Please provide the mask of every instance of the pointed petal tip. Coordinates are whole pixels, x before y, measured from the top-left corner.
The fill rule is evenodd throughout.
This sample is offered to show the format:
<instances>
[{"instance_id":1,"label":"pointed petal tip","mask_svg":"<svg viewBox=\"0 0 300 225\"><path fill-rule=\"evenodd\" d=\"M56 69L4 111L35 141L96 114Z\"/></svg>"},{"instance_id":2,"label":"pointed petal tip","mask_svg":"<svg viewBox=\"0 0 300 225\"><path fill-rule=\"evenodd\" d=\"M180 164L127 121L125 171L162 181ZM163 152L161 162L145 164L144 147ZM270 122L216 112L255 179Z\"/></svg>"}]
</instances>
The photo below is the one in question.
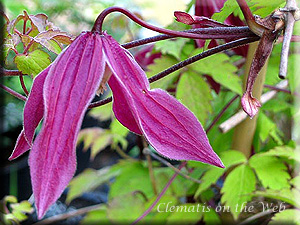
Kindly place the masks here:
<instances>
[{"instance_id":1,"label":"pointed petal tip","mask_svg":"<svg viewBox=\"0 0 300 225\"><path fill-rule=\"evenodd\" d=\"M9 161L13 160L17 158L23 154L30 149L30 146L27 141L24 132L24 130L22 130L16 142L14 149L12 153L8 159Z\"/></svg>"},{"instance_id":2,"label":"pointed petal tip","mask_svg":"<svg viewBox=\"0 0 300 225\"><path fill-rule=\"evenodd\" d=\"M261 103L250 94L247 91L243 96L241 100L241 104L244 111L248 114L251 119L256 115L259 110L260 106L261 108Z\"/></svg>"}]
</instances>

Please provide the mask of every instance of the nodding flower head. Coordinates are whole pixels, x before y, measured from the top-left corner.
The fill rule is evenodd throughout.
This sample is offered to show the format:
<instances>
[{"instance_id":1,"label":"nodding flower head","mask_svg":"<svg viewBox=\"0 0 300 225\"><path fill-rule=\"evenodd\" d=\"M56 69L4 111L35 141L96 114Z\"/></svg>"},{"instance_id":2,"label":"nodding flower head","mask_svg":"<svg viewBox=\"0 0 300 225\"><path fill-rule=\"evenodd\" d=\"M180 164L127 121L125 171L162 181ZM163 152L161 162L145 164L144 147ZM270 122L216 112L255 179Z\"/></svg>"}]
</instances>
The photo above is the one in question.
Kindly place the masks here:
<instances>
[{"instance_id":1,"label":"nodding flower head","mask_svg":"<svg viewBox=\"0 0 300 225\"><path fill-rule=\"evenodd\" d=\"M224 167L220 159L213 150L201 125L194 115L189 110L173 97L166 92L160 89L151 90L145 73L140 67L129 52L123 48L110 36L104 32L101 34L97 32L82 32L66 50L62 52L52 64L35 78L32 89L24 108L24 128L20 134L10 159L14 159L31 148L29 159L30 171L35 201L38 213L38 218L42 218L47 210L59 197L72 178L76 169L76 141L84 115L90 102L94 96L101 83L107 81L113 92L113 110L117 119L126 127L134 133L145 136L149 143L162 155L168 158L178 160L195 160L221 167ZM41 130L33 142L35 130L42 118L44 118Z\"/></svg>"}]
</instances>

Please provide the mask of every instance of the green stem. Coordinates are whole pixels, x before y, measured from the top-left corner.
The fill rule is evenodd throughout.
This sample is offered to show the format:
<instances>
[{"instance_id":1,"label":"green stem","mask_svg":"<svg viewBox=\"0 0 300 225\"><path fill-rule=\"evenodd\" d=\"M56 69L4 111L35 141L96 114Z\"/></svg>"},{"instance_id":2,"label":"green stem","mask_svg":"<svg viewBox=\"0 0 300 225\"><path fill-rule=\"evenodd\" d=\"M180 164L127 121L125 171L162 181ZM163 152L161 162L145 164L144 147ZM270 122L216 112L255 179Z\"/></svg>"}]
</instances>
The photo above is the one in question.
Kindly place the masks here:
<instances>
[{"instance_id":1,"label":"green stem","mask_svg":"<svg viewBox=\"0 0 300 225\"><path fill-rule=\"evenodd\" d=\"M251 154L253 140L257 122L257 116L256 116L252 119L248 118L246 119L235 128L234 133L232 147L232 149L240 151L247 157L249 158ZM267 68L268 63L266 62L265 64L259 73L259 74L253 87L253 96L257 98L259 100L261 96L264 84ZM244 86L246 86L248 72L249 72L253 57L257 48L258 44L257 42L255 43L250 43L248 53L245 65L244 78Z\"/></svg>"}]
</instances>

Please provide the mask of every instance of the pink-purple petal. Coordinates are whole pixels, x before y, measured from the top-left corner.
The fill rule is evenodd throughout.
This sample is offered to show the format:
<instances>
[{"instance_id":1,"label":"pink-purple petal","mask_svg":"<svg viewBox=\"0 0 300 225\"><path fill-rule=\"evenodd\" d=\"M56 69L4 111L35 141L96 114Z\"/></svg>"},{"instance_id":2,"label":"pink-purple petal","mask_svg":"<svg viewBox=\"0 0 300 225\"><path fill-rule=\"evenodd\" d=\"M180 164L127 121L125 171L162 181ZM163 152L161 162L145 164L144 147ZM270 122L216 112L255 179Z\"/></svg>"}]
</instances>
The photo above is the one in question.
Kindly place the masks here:
<instances>
[{"instance_id":1,"label":"pink-purple petal","mask_svg":"<svg viewBox=\"0 0 300 225\"><path fill-rule=\"evenodd\" d=\"M177 100L166 92L160 89L146 90L142 95L134 95L137 112L139 116L141 125L145 136L151 145L161 154L169 158L179 160L195 160L221 167L224 167L221 161L217 155L212 149L205 133L201 125L192 112L191 112Z\"/></svg>"},{"instance_id":2,"label":"pink-purple petal","mask_svg":"<svg viewBox=\"0 0 300 225\"><path fill-rule=\"evenodd\" d=\"M119 100L115 103L115 108L122 107L122 111L114 112L122 115L124 119L128 114L133 116L140 129L152 146L161 154L169 158L179 160L196 160L215 165L220 167L224 167L217 154L213 152L205 133L200 123L193 114L189 110L173 97L161 89L149 90L149 83L138 81L141 80L146 81L146 76L144 72L132 58L127 53L127 51L120 47L118 43L106 34L103 39L104 48L108 63L113 73L110 85L113 91L113 97ZM119 104L123 102L128 102L124 106Z\"/></svg>"},{"instance_id":3,"label":"pink-purple petal","mask_svg":"<svg viewBox=\"0 0 300 225\"><path fill-rule=\"evenodd\" d=\"M88 32L80 35L58 58L52 65L45 82L44 87L44 96L45 114L43 126L33 145L29 159L30 170L34 195L38 214L38 218L42 218L49 206L57 200L73 176L76 169L76 141L84 114L100 83L104 70L104 62L102 52L102 42L99 34Z\"/></svg>"},{"instance_id":4,"label":"pink-purple petal","mask_svg":"<svg viewBox=\"0 0 300 225\"><path fill-rule=\"evenodd\" d=\"M24 111L24 127L19 136L16 142L15 148L14 148L13 152L9 158L9 160L13 160L23 154L31 148L32 142L36 127L37 127L43 116L44 111L43 96L43 86L50 67L49 67L44 70L34 79L31 91L25 104Z\"/></svg>"},{"instance_id":5,"label":"pink-purple petal","mask_svg":"<svg viewBox=\"0 0 300 225\"><path fill-rule=\"evenodd\" d=\"M29 95L28 99L25 104L24 111L24 130L25 136L29 144L31 145L34 136L35 130L38 125L43 117L44 112L43 93L43 86L50 68L51 67L48 67L39 74L34 80L31 91Z\"/></svg>"},{"instance_id":6,"label":"pink-purple petal","mask_svg":"<svg viewBox=\"0 0 300 225\"><path fill-rule=\"evenodd\" d=\"M142 133L135 118L130 109L133 104L133 103L130 98L128 98L124 95L126 95L124 87L121 87L114 76L112 76L109 81L108 83L112 90L113 94L113 111L116 117L120 122L124 126L128 128L131 131L137 134L142 135Z\"/></svg>"},{"instance_id":7,"label":"pink-purple petal","mask_svg":"<svg viewBox=\"0 0 300 225\"><path fill-rule=\"evenodd\" d=\"M30 149L30 147L25 137L24 132L24 128L19 135L17 140L13 151L10 157L9 156L9 160L13 160L17 158L21 155L23 154Z\"/></svg>"}]
</instances>

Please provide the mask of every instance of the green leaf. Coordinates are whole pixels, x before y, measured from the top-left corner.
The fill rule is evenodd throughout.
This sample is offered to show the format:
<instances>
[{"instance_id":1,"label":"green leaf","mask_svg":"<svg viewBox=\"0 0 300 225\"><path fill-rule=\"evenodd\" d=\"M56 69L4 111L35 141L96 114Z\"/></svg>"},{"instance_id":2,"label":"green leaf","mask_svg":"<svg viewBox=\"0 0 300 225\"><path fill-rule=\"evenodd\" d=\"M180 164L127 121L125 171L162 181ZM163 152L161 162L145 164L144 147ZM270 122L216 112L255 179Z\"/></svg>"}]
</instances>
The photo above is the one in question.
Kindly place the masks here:
<instances>
[{"instance_id":1,"label":"green leaf","mask_svg":"<svg viewBox=\"0 0 300 225\"><path fill-rule=\"evenodd\" d=\"M27 201L23 201L19 203L16 203L10 204L10 206L12 209L12 214L14 218L21 222L27 219L27 217L26 213L33 213L34 209L31 204Z\"/></svg>"},{"instance_id":2,"label":"green leaf","mask_svg":"<svg viewBox=\"0 0 300 225\"><path fill-rule=\"evenodd\" d=\"M93 108L89 111L89 115L92 117L101 121L105 121L110 119L112 115L112 103L111 103L104 105L100 107Z\"/></svg>"},{"instance_id":3,"label":"green leaf","mask_svg":"<svg viewBox=\"0 0 300 225\"><path fill-rule=\"evenodd\" d=\"M205 225L220 225L222 224L221 220L219 216L215 211L214 209L210 208L210 210L205 212L203 216L203 220L205 223Z\"/></svg>"},{"instance_id":4,"label":"green leaf","mask_svg":"<svg viewBox=\"0 0 300 225\"><path fill-rule=\"evenodd\" d=\"M256 197L257 196L261 197L262 196L267 198L276 199L284 202L295 206L296 207L300 208L300 204L298 201L300 194L299 190L295 189L286 188L286 189L277 190L269 189L262 191L257 191L251 194L251 195Z\"/></svg>"},{"instance_id":5,"label":"green leaf","mask_svg":"<svg viewBox=\"0 0 300 225\"><path fill-rule=\"evenodd\" d=\"M119 135L125 137L126 137L129 131L129 130L125 127L116 119L114 119L111 124L110 127L110 129L113 135Z\"/></svg>"},{"instance_id":6,"label":"green leaf","mask_svg":"<svg viewBox=\"0 0 300 225\"><path fill-rule=\"evenodd\" d=\"M224 185L221 190L222 195L221 202L226 204L230 209L233 216L236 221L240 213L240 207L242 207L243 203L250 201L252 197L249 194L255 190L256 182L255 174L249 166L245 164L242 164L234 169L234 170L230 172L225 180Z\"/></svg>"},{"instance_id":7,"label":"green leaf","mask_svg":"<svg viewBox=\"0 0 300 225\"><path fill-rule=\"evenodd\" d=\"M289 86L292 92L292 93L297 92L299 91L300 87L300 77L296 75L300 73L299 64L299 54L293 54L289 56L289 60L288 75L287 77L289 81Z\"/></svg>"},{"instance_id":8,"label":"green leaf","mask_svg":"<svg viewBox=\"0 0 300 225\"><path fill-rule=\"evenodd\" d=\"M97 224L110 224L110 222L108 218L107 217L107 208L104 204L101 208L93 211L90 211L84 218L84 219L80 221L80 224L83 225L92 224L90 225Z\"/></svg>"},{"instance_id":9,"label":"green leaf","mask_svg":"<svg viewBox=\"0 0 300 225\"><path fill-rule=\"evenodd\" d=\"M110 132L105 132L103 133L95 139L91 147L91 152L90 159L93 160L97 154L103 150L112 143L112 136Z\"/></svg>"},{"instance_id":10,"label":"green leaf","mask_svg":"<svg viewBox=\"0 0 300 225\"><path fill-rule=\"evenodd\" d=\"M201 179L202 182L199 186L195 194L195 198L199 197L199 195L213 184L215 184L220 177L231 167L238 164L243 163L247 161L246 157L242 153L238 151L230 150L231 151L222 152L221 156L220 157L222 161L225 166L225 169L217 168L219 167L210 166L209 170L205 173Z\"/></svg>"},{"instance_id":11,"label":"green leaf","mask_svg":"<svg viewBox=\"0 0 300 225\"><path fill-rule=\"evenodd\" d=\"M11 207L13 210L25 213L32 213L34 209L33 208L31 204L32 203L28 203L30 202L23 200L25 201L23 201L19 203L11 204Z\"/></svg>"},{"instance_id":12,"label":"green leaf","mask_svg":"<svg viewBox=\"0 0 300 225\"><path fill-rule=\"evenodd\" d=\"M247 1L249 6L252 13L256 14L262 17L265 17L271 13L277 8L279 8L282 3L285 1L283 0L276 0L272 1L260 0L251 0ZM224 22L227 17L232 13L236 16L239 16L242 20L244 17L236 1L237 0L227 0L219 13L215 13L212 18L217 21Z\"/></svg>"},{"instance_id":13,"label":"green leaf","mask_svg":"<svg viewBox=\"0 0 300 225\"><path fill-rule=\"evenodd\" d=\"M271 111L275 113L281 112L286 110L290 108L293 105L283 100L276 98L277 99L272 99L267 102L266 103L262 105L261 110L267 111Z\"/></svg>"},{"instance_id":14,"label":"green leaf","mask_svg":"<svg viewBox=\"0 0 300 225\"><path fill-rule=\"evenodd\" d=\"M195 224L202 219L203 214L202 209L202 207L199 208L200 204L199 204L185 203L187 204L177 205L170 205L168 209L171 213L169 217L167 219L167 223L165 224L179 224L177 223L184 224L188 224L186 225L192 224L190 225Z\"/></svg>"},{"instance_id":15,"label":"green leaf","mask_svg":"<svg viewBox=\"0 0 300 225\"><path fill-rule=\"evenodd\" d=\"M155 49L159 51L163 54L168 54L173 56L177 59L180 60L180 55L182 50L184 46L187 41L186 39L178 39L174 40L166 40L160 41L155 44Z\"/></svg>"},{"instance_id":16,"label":"green leaf","mask_svg":"<svg viewBox=\"0 0 300 225\"><path fill-rule=\"evenodd\" d=\"M229 15L233 13L235 14L233 15L240 15L238 16L242 17L242 14L236 1L237 0L227 0L224 4L224 5L220 12L216 13L212 16L213 19L218 21L220 22L224 22Z\"/></svg>"},{"instance_id":17,"label":"green leaf","mask_svg":"<svg viewBox=\"0 0 300 225\"><path fill-rule=\"evenodd\" d=\"M295 177L291 180L290 179L290 184L291 184L296 187L299 188L300 186L300 175L299 175Z\"/></svg>"},{"instance_id":18,"label":"green leaf","mask_svg":"<svg viewBox=\"0 0 300 225\"><path fill-rule=\"evenodd\" d=\"M15 50L17 45L19 44L21 40L19 36L20 35L13 34L9 34L4 40L3 49L4 57L5 59L10 51L11 50Z\"/></svg>"},{"instance_id":19,"label":"green leaf","mask_svg":"<svg viewBox=\"0 0 300 225\"><path fill-rule=\"evenodd\" d=\"M112 134L108 131L98 127L93 127L91 128L86 128L80 131L79 134L77 144L80 144L83 140L84 144L84 148L85 152L88 148L91 148L91 153L90 157L92 161L98 153L103 150L112 143Z\"/></svg>"},{"instance_id":20,"label":"green leaf","mask_svg":"<svg viewBox=\"0 0 300 225\"><path fill-rule=\"evenodd\" d=\"M85 192L91 191L93 190L102 184L109 181L111 179L116 176L120 174L120 169L116 169L113 167L110 168L106 167L99 170L89 169L84 170L84 171L71 180L69 184L69 191L67 197L66 202L69 203L74 199L80 196Z\"/></svg>"},{"instance_id":21,"label":"green leaf","mask_svg":"<svg viewBox=\"0 0 300 225\"><path fill-rule=\"evenodd\" d=\"M157 203L150 213L143 219L143 223L146 224L166 224L167 219L171 212L167 211L166 210L168 206L168 202L170 206L170 204L178 204L178 200L176 196L166 194L162 196L162 197ZM157 196L154 196L150 199L149 199L147 203L145 208L149 208L154 201L156 200Z\"/></svg>"},{"instance_id":22,"label":"green leaf","mask_svg":"<svg viewBox=\"0 0 300 225\"><path fill-rule=\"evenodd\" d=\"M242 95L242 82L240 77L234 73L238 72L237 71L237 67L235 67L230 61L230 57L223 53L219 53L203 59L197 62L190 65L189 67L193 70L198 72L202 74L207 74L213 77L214 80L230 90L240 95ZM193 55L198 54L202 52L201 49L197 49L191 54Z\"/></svg>"},{"instance_id":23,"label":"green leaf","mask_svg":"<svg viewBox=\"0 0 300 225\"><path fill-rule=\"evenodd\" d=\"M147 69L149 70L146 72L148 78L153 76L170 67L179 62L173 57L169 56L162 56L162 57L155 59L153 64L150 64ZM166 89L172 84L180 72L180 70L178 70L174 72L161 79L157 82L155 82L151 84L151 88L160 88L165 90Z\"/></svg>"},{"instance_id":24,"label":"green leaf","mask_svg":"<svg viewBox=\"0 0 300 225\"><path fill-rule=\"evenodd\" d=\"M13 211L12 214L19 222L23 221L27 219L27 216L23 213L19 211Z\"/></svg>"},{"instance_id":25,"label":"green leaf","mask_svg":"<svg viewBox=\"0 0 300 225\"><path fill-rule=\"evenodd\" d=\"M153 191L149 177L149 175L148 168L144 167L141 163L137 162L129 162L123 161L119 163L119 166L122 166L122 171L120 175L116 177L115 181L112 183L109 194L109 199L112 199L124 194L131 193L135 191L140 191L144 193L147 197L151 197L153 195Z\"/></svg>"},{"instance_id":26,"label":"green leaf","mask_svg":"<svg viewBox=\"0 0 300 225\"><path fill-rule=\"evenodd\" d=\"M107 215L110 221L114 224L114 223L118 224L122 223L123 224L130 224L142 214L145 210L145 201L146 201L143 196L140 192L131 192L133 193L129 193L122 195L117 196L119 197L114 198L109 202L108 206Z\"/></svg>"},{"instance_id":27,"label":"green leaf","mask_svg":"<svg viewBox=\"0 0 300 225\"><path fill-rule=\"evenodd\" d=\"M264 153L260 153L263 155L268 156L276 156L287 159L292 160L296 160L294 161L300 162L300 157L299 159L300 154L299 150L296 150L288 146L279 146Z\"/></svg>"},{"instance_id":28,"label":"green leaf","mask_svg":"<svg viewBox=\"0 0 300 225\"><path fill-rule=\"evenodd\" d=\"M4 199L5 204L8 203L17 203L18 201L16 197L12 195L7 195L9 196L5 196Z\"/></svg>"},{"instance_id":29,"label":"green leaf","mask_svg":"<svg viewBox=\"0 0 300 225\"><path fill-rule=\"evenodd\" d=\"M249 165L254 169L259 179L264 187L273 189L278 190L289 187L289 185L288 181L290 177L289 173L287 172L287 168L283 161L273 156L265 156L261 154L257 154L253 156L252 156L249 161ZM272 176L269 175L272 174Z\"/></svg>"},{"instance_id":30,"label":"green leaf","mask_svg":"<svg viewBox=\"0 0 300 225\"><path fill-rule=\"evenodd\" d=\"M262 0L252 0L250 1L253 6L252 5L251 9L255 15L256 14L262 17L265 17L272 13L274 10L284 6L285 0L274 0L270 1Z\"/></svg>"},{"instance_id":31,"label":"green leaf","mask_svg":"<svg viewBox=\"0 0 300 225\"><path fill-rule=\"evenodd\" d=\"M210 102L212 100L212 96L210 92L210 89L207 83L203 79L200 75L192 72L187 72L182 75L177 86L176 94L176 98L189 109L191 110L202 124L205 124L208 115L212 112L212 108Z\"/></svg>"},{"instance_id":32,"label":"green leaf","mask_svg":"<svg viewBox=\"0 0 300 225\"><path fill-rule=\"evenodd\" d=\"M45 52L41 50L38 49L25 55L26 54L19 54L15 56L14 61L16 64L18 69L24 73L22 74L26 74L30 75L35 76L38 74L48 66L51 62L49 55Z\"/></svg>"},{"instance_id":33,"label":"green leaf","mask_svg":"<svg viewBox=\"0 0 300 225\"><path fill-rule=\"evenodd\" d=\"M120 143L123 149L126 149L128 145L128 141L126 139L127 134L128 136L129 130L125 127L116 119L114 119L111 124L110 127L111 132L113 140L112 141L112 148L115 148L115 145L117 145Z\"/></svg>"},{"instance_id":34,"label":"green leaf","mask_svg":"<svg viewBox=\"0 0 300 225\"><path fill-rule=\"evenodd\" d=\"M278 136L279 131L276 124L270 119L261 111L260 110L259 116L257 120L257 132L259 132L259 136L262 142L264 142L266 141L268 137L272 137L279 145L282 145L283 143L279 135Z\"/></svg>"},{"instance_id":35,"label":"green leaf","mask_svg":"<svg viewBox=\"0 0 300 225\"><path fill-rule=\"evenodd\" d=\"M300 211L296 209L288 209L281 212L277 213L273 216L271 222L267 224L269 225L288 224L291 225L300 225Z\"/></svg>"}]
</instances>

